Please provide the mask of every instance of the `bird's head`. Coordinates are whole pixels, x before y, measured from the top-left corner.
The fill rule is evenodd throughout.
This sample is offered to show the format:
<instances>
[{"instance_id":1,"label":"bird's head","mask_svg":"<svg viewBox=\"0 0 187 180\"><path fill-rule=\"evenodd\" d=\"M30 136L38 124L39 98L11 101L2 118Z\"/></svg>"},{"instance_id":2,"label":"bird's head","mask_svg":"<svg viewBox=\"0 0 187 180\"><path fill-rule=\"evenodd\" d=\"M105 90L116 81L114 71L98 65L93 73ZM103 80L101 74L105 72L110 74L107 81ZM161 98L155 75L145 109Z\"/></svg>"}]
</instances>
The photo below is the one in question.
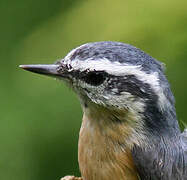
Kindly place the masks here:
<instances>
[{"instance_id":1,"label":"bird's head","mask_svg":"<svg viewBox=\"0 0 187 180\"><path fill-rule=\"evenodd\" d=\"M135 117L136 121L141 121L141 125L145 126L151 132L156 129L159 133L167 127L173 128L174 130L177 125L174 104L174 99L168 82L164 74L162 63L156 60L139 49L123 43L115 42L96 42L94 43L87 43L73 50L63 59L52 65L21 65L22 68L36 73L49 75L67 82L79 96L84 110L91 109L102 109L108 112L129 112ZM121 119L115 116L115 118L121 121Z\"/></svg>"}]
</instances>

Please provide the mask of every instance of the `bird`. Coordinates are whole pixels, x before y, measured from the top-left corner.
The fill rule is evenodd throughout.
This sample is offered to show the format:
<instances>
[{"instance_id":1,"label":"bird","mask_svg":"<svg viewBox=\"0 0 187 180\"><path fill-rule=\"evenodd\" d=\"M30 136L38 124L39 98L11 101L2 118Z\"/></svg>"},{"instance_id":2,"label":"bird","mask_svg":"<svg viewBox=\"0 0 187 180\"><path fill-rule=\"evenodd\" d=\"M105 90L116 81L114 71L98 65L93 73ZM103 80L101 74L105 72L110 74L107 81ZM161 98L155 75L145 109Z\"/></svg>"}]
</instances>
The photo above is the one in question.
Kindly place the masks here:
<instances>
[{"instance_id":1,"label":"bird","mask_svg":"<svg viewBox=\"0 0 187 180\"><path fill-rule=\"evenodd\" d=\"M120 42L110 41L102 41L100 42L92 42L84 44L72 50L63 58L52 64L20 65L21 68L36 73L53 77L61 80L69 86L78 95L83 112L82 124L79 135L78 150L78 159L81 175L81 179L86 180L187 180L187 129L181 132L179 126L176 114L175 105L175 100L171 90L170 85L165 75L165 65L138 48L131 45Z\"/></svg>"}]
</instances>

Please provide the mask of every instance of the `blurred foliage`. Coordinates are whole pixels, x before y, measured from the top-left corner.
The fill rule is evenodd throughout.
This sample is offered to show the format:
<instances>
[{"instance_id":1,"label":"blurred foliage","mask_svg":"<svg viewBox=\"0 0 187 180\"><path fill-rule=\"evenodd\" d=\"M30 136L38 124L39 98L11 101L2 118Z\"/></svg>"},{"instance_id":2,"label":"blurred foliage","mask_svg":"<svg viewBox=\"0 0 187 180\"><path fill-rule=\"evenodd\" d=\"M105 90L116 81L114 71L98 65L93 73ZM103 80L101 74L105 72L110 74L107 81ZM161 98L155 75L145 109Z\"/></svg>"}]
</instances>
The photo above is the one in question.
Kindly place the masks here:
<instances>
[{"instance_id":1,"label":"blurred foliage","mask_svg":"<svg viewBox=\"0 0 187 180\"><path fill-rule=\"evenodd\" d=\"M21 71L18 67L19 64L42 63L51 63L67 54L71 49L85 42L107 40L122 41L137 46L166 64L167 68L166 73L172 86L176 99L177 114L180 121L186 123L187 113L186 108L187 96L185 96L187 86L186 74L187 60L187 13L186 9L187 5L187 0L176 1L162 0L153 1L147 0L142 1L136 0L117 0L117 1L105 0L101 1L97 0L80 1L82 0L39 0L18 0L14 1L8 0L0 0L0 41L0 63L1 67L0 106L1 110L0 117L0 140L1 144L0 153L0 179L6 180L27 180L31 179L48 180L57 180L64 175L71 174L79 175L77 159L77 144L82 112L78 101L75 95L66 87L61 83L48 78Z\"/></svg>"}]
</instances>

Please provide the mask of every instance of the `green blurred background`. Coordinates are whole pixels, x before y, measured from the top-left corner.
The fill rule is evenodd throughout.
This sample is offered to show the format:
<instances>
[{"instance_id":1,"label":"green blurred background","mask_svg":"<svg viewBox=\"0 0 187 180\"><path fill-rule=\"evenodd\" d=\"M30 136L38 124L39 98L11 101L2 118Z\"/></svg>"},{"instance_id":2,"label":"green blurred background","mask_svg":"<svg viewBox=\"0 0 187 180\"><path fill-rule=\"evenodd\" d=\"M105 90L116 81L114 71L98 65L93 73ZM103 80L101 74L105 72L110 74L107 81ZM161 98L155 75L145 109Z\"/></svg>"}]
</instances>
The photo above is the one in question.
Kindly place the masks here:
<instances>
[{"instance_id":1,"label":"green blurred background","mask_svg":"<svg viewBox=\"0 0 187 180\"><path fill-rule=\"evenodd\" d=\"M77 150L78 134L81 122L82 113L78 100L72 91L66 87L61 82L45 77L26 72L18 68L18 64L45 63L52 63L56 60L63 57L73 48L81 44L92 41L96 41L111 40L125 42L136 46L142 49L167 65L167 69L166 73L172 86L172 89L176 98L176 103L178 118L183 123L187 118L186 104L187 100L186 92L187 74L186 68L187 64L187 0L176 1L166 0L159 0L155 1L145 0L141 1L137 0L102 0L52 0L0 0L0 83L0 180L57 180L64 175L71 174L79 175L77 159Z\"/></svg>"}]
</instances>

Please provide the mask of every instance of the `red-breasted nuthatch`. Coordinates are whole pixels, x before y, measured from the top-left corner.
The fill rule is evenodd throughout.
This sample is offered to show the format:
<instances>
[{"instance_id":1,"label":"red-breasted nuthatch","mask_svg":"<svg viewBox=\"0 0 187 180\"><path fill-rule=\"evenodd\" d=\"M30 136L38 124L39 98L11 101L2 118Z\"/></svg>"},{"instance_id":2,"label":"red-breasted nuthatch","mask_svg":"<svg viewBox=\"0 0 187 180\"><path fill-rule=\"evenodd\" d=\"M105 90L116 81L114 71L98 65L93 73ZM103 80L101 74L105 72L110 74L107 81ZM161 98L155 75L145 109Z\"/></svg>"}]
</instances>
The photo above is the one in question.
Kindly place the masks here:
<instances>
[{"instance_id":1,"label":"red-breasted nuthatch","mask_svg":"<svg viewBox=\"0 0 187 180\"><path fill-rule=\"evenodd\" d=\"M84 114L79 139L79 165L83 180L135 180L139 179L144 180L187 180L187 132L180 133L174 103L174 98L170 89L170 86L163 72L163 65L159 62L139 49L123 43L115 42L98 42L94 43L87 43L73 50L63 59L51 65L20 65L23 69L37 73L52 76L63 80L76 92L80 99Z\"/></svg>"}]
</instances>

